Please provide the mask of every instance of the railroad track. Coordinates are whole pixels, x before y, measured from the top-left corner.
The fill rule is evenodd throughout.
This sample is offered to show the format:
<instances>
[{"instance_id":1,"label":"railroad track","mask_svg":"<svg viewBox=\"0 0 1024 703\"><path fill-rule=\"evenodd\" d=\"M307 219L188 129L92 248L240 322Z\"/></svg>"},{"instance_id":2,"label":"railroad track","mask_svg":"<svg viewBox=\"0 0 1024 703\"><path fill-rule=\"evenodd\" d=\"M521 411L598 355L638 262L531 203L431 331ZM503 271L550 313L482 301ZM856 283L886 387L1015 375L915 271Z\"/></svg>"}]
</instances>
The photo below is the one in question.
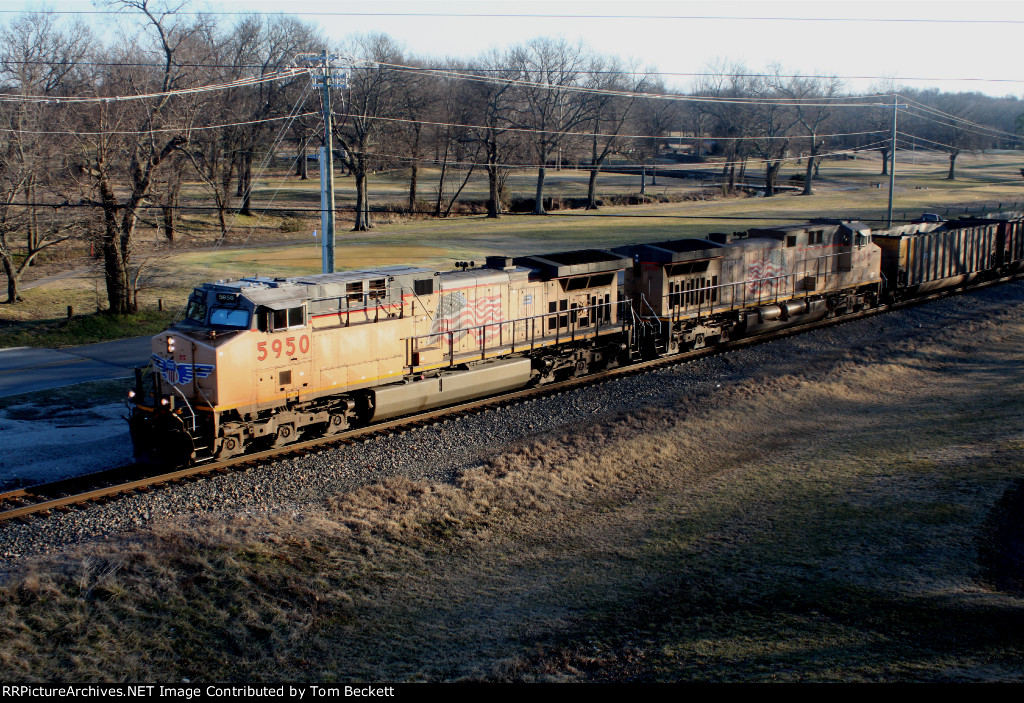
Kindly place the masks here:
<instances>
[{"instance_id":1,"label":"railroad track","mask_svg":"<svg viewBox=\"0 0 1024 703\"><path fill-rule=\"evenodd\" d=\"M218 462L208 462L170 472L154 473L152 466L133 464L81 476L0 493L0 524L12 521L24 521L84 508L124 496L147 492L165 486L246 469L272 459L292 458L334 447L357 443L374 437L407 431L461 415L475 413L532 399L544 397L626 376L650 372L657 369L862 319L1022 279L1023 273L931 294L926 296L853 313L808 324L732 341L709 348L680 353L567 380L468 402L263 451L251 453Z\"/></svg>"}]
</instances>

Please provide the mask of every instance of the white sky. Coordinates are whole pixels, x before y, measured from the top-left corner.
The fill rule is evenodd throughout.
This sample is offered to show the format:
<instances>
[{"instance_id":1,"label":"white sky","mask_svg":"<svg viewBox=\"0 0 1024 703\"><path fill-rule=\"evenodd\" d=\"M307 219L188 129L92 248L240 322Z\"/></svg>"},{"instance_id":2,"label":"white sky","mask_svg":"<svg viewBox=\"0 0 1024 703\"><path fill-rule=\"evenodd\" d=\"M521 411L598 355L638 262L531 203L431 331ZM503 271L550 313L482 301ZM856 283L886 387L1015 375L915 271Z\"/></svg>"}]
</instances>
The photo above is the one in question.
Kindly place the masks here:
<instances>
[{"instance_id":1,"label":"white sky","mask_svg":"<svg viewBox=\"0 0 1024 703\"><path fill-rule=\"evenodd\" d=\"M900 0L887 2L819 0L815 2L727 0L695 2L676 0L649 0L634 2L592 0L508 1L484 0L461 1L321 0L287 3L276 0L193 0L188 9L233 12L289 12L321 27L328 36L339 43L350 33L387 32L416 56L469 58L493 47L506 47L539 36L563 36L573 42L580 38L596 51L638 61L643 68L686 74L704 71L712 61L740 62L757 73L777 62L786 73L835 74L845 78L851 90L863 90L889 76L898 84L991 94L1024 96L1019 46L1024 35L1024 3L1017 0L943 2L934 0ZM58 0L49 4L59 10L91 13L86 17L100 28L115 32L110 15L95 13L104 6L85 0ZM39 9L41 3L21 0L0 0L0 10ZM683 89L691 86L691 76L666 76L667 84ZM469 14L503 14L499 17L457 17ZM341 15L337 13L382 13L369 16ZM415 13L419 16L382 16L393 13ZM524 15L564 15L546 18ZM856 21L827 21L829 17Z\"/></svg>"}]
</instances>

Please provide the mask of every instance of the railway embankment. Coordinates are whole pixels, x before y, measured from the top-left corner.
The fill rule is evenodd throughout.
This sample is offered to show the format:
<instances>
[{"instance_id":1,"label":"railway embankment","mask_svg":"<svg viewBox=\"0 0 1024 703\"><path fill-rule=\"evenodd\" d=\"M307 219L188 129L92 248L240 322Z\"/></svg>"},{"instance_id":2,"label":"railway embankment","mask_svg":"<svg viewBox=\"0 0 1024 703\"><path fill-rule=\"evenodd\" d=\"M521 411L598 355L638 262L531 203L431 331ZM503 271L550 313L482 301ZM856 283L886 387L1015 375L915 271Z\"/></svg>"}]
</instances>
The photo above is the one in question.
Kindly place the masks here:
<instances>
[{"instance_id":1,"label":"railway embankment","mask_svg":"<svg viewBox=\"0 0 1024 703\"><path fill-rule=\"evenodd\" d=\"M100 678L484 680L1017 680L1024 653L1020 596L991 565L1015 524L1004 517L1020 482L1024 372L1018 352L1024 339L1024 284L1017 283L791 338L346 447L0 529L5 619L0 631L8 669L16 678Z\"/></svg>"}]
</instances>

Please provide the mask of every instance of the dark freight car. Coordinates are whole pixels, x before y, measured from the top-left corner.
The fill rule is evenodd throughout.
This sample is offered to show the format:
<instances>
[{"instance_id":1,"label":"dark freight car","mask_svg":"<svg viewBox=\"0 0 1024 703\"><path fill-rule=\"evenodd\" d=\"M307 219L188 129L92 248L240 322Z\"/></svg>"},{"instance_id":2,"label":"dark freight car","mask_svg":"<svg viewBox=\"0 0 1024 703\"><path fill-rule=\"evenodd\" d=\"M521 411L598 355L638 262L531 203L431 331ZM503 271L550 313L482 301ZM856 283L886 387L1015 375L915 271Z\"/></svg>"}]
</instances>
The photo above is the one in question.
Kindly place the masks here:
<instances>
[{"instance_id":1,"label":"dark freight car","mask_svg":"<svg viewBox=\"0 0 1024 703\"><path fill-rule=\"evenodd\" d=\"M890 290L900 290L903 295L913 295L952 286L966 284L976 279L982 272L996 267L998 255L998 224L967 224L963 227L960 222L949 222L939 225L927 224L890 230L873 236L874 242L882 248L882 273Z\"/></svg>"}]
</instances>

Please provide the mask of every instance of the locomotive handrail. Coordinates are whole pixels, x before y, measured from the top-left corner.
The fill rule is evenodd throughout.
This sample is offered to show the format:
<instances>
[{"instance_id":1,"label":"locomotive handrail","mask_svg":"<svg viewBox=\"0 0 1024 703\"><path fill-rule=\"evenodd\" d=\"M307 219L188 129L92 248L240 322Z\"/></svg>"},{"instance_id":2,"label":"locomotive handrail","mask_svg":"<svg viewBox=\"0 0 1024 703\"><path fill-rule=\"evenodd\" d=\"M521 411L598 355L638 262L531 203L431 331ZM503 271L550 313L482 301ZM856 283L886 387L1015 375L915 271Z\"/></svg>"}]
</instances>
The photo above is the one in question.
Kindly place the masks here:
<instances>
[{"instance_id":1,"label":"locomotive handrail","mask_svg":"<svg viewBox=\"0 0 1024 703\"><path fill-rule=\"evenodd\" d=\"M186 396L173 384L171 384L171 388L180 395L185 402L186 406L189 410L192 418L192 431L195 432L197 428L197 419L196 414L193 409Z\"/></svg>"},{"instance_id":2,"label":"locomotive handrail","mask_svg":"<svg viewBox=\"0 0 1024 703\"><path fill-rule=\"evenodd\" d=\"M648 308L652 313L655 318L658 322L658 330L659 336L662 331L661 326L661 322L660 318L657 313L646 299L645 294L641 293L641 303L646 304ZM641 311L641 317L642 315L642 309Z\"/></svg>"},{"instance_id":3,"label":"locomotive handrail","mask_svg":"<svg viewBox=\"0 0 1024 703\"><path fill-rule=\"evenodd\" d=\"M743 298L742 307L747 307L746 298L747 287L756 284L759 290L768 282L774 294L773 302L777 303L780 295L788 288L789 293L796 295L796 278L802 274L794 272L773 276L699 287L683 291L673 292L661 296L664 306L662 314L657 313L644 297L643 301L651 311L654 318L681 312L696 311L699 317L701 310L714 311L716 308L734 310L737 304L736 287L743 286ZM697 303L672 303L673 297L684 302L687 295L697 295ZM788 278L793 278L791 286L781 286L775 283ZM758 305L763 301L762 296L758 295ZM710 295L716 291L720 292L718 296ZM700 293L706 293L702 302ZM728 298L728 303L723 302ZM724 295L728 291L728 296Z\"/></svg>"},{"instance_id":4,"label":"locomotive handrail","mask_svg":"<svg viewBox=\"0 0 1024 703\"><path fill-rule=\"evenodd\" d=\"M495 321L452 329L441 330L424 334L400 338L405 342L408 351L407 358L411 365L412 354L421 350L420 340L429 339L437 339L437 343L429 343L426 348L435 347L440 350L447 346L446 354L452 364L456 347L455 336L463 337L471 333L476 337L476 346L462 350L466 353L486 350L488 328L498 328L499 347L504 346L504 327L511 324L510 346L513 353L516 349L516 325L524 322L524 343L528 343L531 350L537 345L536 321L563 315L570 318L569 327L572 340L580 329L578 321L581 312L590 311L594 313L591 317L595 335L599 332L602 322L606 323L610 322L603 319L602 311L611 312L611 302L602 302L554 312L549 312L507 320ZM549 337L556 342L562 341L562 325L556 321L555 334ZM617 320L623 328L622 320ZM577 319L571 320L574 313ZM541 339L547 336L541 333Z\"/></svg>"}]
</instances>

